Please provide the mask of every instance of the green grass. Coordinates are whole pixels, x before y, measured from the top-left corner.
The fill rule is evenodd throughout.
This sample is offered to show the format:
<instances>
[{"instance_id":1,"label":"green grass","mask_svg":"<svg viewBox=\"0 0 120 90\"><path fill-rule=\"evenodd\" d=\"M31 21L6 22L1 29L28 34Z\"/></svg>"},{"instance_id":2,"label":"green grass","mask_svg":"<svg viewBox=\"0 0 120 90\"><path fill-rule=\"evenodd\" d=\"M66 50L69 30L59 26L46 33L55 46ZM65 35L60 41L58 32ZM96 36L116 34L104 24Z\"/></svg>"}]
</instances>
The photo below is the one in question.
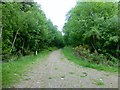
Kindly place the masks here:
<instances>
[{"instance_id":1,"label":"green grass","mask_svg":"<svg viewBox=\"0 0 120 90\"><path fill-rule=\"evenodd\" d=\"M69 72L69 74L76 74L73 72Z\"/></svg>"},{"instance_id":2,"label":"green grass","mask_svg":"<svg viewBox=\"0 0 120 90\"><path fill-rule=\"evenodd\" d=\"M80 77L87 77L85 75L81 75Z\"/></svg>"},{"instance_id":3,"label":"green grass","mask_svg":"<svg viewBox=\"0 0 120 90\"><path fill-rule=\"evenodd\" d=\"M97 85L98 86L104 85L103 81L99 80L95 80L95 78L92 83Z\"/></svg>"},{"instance_id":4,"label":"green grass","mask_svg":"<svg viewBox=\"0 0 120 90\"><path fill-rule=\"evenodd\" d=\"M58 68L55 68L56 71Z\"/></svg>"},{"instance_id":5,"label":"green grass","mask_svg":"<svg viewBox=\"0 0 120 90\"><path fill-rule=\"evenodd\" d=\"M2 63L0 63L0 90L2 89Z\"/></svg>"},{"instance_id":6,"label":"green grass","mask_svg":"<svg viewBox=\"0 0 120 90\"><path fill-rule=\"evenodd\" d=\"M64 47L62 51L63 52L65 57L70 61L74 62L74 63L79 65L82 66L92 68L99 70L107 71L112 72L118 72L118 68L116 67L108 66L100 64L97 64L89 62L88 61L74 55L72 51L72 47Z\"/></svg>"},{"instance_id":7,"label":"green grass","mask_svg":"<svg viewBox=\"0 0 120 90\"><path fill-rule=\"evenodd\" d=\"M40 60L41 60L47 55L49 55L47 54L51 51L45 50L41 52L36 56L34 55L25 56L18 59L18 60L6 63L3 63L2 66L2 82L3 88L6 87L8 87L17 82L21 79L22 79L25 73L25 71L26 73L29 68L30 70L30 66L31 67Z\"/></svg>"},{"instance_id":8,"label":"green grass","mask_svg":"<svg viewBox=\"0 0 120 90\"><path fill-rule=\"evenodd\" d=\"M52 79L52 77L48 77L48 79Z\"/></svg>"},{"instance_id":9,"label":"green grass","mask_svg":"<svg viewBox=\"0 0 120 90\"><path fill-rule=\"evenodd\" d=\"M65 78L64 74L63 76L62 74L61 78Z\"/></svg>"}]
</instances>

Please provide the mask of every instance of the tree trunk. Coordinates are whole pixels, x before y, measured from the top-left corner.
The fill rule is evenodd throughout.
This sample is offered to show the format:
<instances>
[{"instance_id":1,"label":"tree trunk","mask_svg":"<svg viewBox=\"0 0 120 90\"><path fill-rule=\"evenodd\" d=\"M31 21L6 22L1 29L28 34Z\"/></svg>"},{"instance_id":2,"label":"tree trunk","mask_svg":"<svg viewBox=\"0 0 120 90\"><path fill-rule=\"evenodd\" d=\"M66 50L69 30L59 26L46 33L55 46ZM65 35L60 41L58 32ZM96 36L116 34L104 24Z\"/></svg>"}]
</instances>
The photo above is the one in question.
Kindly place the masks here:
<instances>
[{"instance_id":1,"label":"tree trunk","mask_svg":"<svg viewBox=\"0 0 120 90\"><path fill-rule=\"evenodd\" d=\"M116 52L117 50L116 56L119 57L119 53L120 45L118 43L117 45Z\"/></svg>"},{"instance_id":2,"label":"tree trunk","mask_svg":"<svg viewBox=\"0 0 120 90\"><path fill-rule=\"evenodd\" d=\"M94 53L98 54L98 52L94 45L95 44L91 42L91 44L94 50Z\"/></svg>"},{"instance_id":3,"label":"tree trunk","mask_svg":"<svg viewBox=\"0 0 120 90\"><path fill-rule=\"evenodd\" d=\"M11 50L10 51L10 55L12 51L16 40L18 33L21 27L17 30L17 31L13 41Z\"/></svg>"}]
</instances>

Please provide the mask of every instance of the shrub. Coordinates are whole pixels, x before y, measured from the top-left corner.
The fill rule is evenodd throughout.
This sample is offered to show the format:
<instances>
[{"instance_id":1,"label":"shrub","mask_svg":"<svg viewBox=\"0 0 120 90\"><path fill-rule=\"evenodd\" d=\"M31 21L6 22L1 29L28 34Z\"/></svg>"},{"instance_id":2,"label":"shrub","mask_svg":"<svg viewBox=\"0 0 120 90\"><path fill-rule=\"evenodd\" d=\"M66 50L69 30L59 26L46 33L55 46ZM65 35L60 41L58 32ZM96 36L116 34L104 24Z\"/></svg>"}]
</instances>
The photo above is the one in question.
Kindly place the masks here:
<instances>
[{"instance_id":1,"label":"shrub","mask_svg":"<svg viewBox=\"0 0 120 90\"><path fill-rule=\"evenodd\" d=\"M93 53L92 54L87 46L87 48L84 46L80 45L74 48L73 49L74 54L78 56L79 57L84 58L84 60L88 60L86 61L98 64L102 64L112 66L118 66L118 59L117 59L111 55L107 53L104 54L95 52Z\"/></svg>"}]
</instances>

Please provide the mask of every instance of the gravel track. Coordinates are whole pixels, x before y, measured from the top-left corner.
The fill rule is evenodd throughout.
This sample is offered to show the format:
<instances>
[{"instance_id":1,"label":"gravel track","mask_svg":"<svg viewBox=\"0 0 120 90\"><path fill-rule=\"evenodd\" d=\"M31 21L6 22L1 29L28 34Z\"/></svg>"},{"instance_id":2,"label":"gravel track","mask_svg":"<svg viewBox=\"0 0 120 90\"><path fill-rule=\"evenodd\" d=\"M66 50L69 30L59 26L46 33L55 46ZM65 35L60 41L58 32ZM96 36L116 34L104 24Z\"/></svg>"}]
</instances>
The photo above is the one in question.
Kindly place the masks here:
<instances>
[{"instance_id":1,"label":"gravel track","mask_svg":"<svg viewBox=\"0 0 120 90\"><path fill-rule=\"evenodd\" d=\"M118 88L118 75L117 73L113 73L101 71L99 71L95 69L88 68L77 65L72 62L68 61L64 56L61 51L62 50L57 50L52 52L51 52L49 56L44 59L46 60L41 61L41 60L36 64L32 67L32 69L27 72L26 76L24 76L24 79L23 79L18 83L13 86L13 87L18 88Z\"/></svg>"}]
</instances>

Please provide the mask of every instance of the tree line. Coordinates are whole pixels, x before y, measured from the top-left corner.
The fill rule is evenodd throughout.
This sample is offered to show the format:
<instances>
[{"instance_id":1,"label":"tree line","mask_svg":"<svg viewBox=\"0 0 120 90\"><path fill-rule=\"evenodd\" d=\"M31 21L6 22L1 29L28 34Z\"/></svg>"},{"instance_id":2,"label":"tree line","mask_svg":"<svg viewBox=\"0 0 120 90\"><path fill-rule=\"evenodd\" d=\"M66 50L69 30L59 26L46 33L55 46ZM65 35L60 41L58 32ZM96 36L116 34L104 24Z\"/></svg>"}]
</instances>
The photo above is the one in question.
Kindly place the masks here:
<instances>
[{"instance_id":1,"label":"tree line","mask_svg":"<svg viewBox=\"0 0 120 90\"><path fill-rule=\"evenodd\" d=\"M66 16L66 22L63 29L64 33L65 33L64 38L67 45L70 45L75 47L80 45L81 46L76 48L76 49L78 48L79 52L81 52L79 49L82 45L85 49L89 49L91 53L95 53L102 54L106 55L107 58L112 57L112 58L114 57L118 59L120 59L119 54L120 56L120 31L118 25L119 25L118 22L118 2L77 2L76 6L69 11ZM107 62L108 58L106 61Z\"/></svg>"},{"instance_id":2,"label":"tree line","mask_svg":"<svg viewBox=\"0 0 120 90\"><path fill-rule=\"evenodd\" d=\"M46 49L50 47L57 47L59 48L63 46L63 38L61 33L58 29L57 31L57 26L53 25L53 24L50 19L47 19L44 13L41 8L37 3L33 2L3 2L2 5L2 30L3 28L2 37L2 60L5 61L9 61L11 58L11 56L15 56L28 55L36 52L36 51L40 52L41 50Z\"/></svg>"},{"instance_id":3,"label":"tree line","mask_svg":"<svg viewBox=\"0 0 120 90\"><path fill-rule=\"evenodd\" d=\"M57 28L51 21L51 20L46 18L45 14L37 3L33 2L6 2L2 3L2 30L3 28L2 37L2 59L5 61L9 61L11 58L11 56L22 56L31 54L36 52L37 51L39 52L50 47L56 47L60 48L66 46L64 45L69 45L77 48L74 49L79 52L79 53L85 49L89 49L90 53L104 54L107 59L108 57L111 61L114 58L119 59L120 51L120 31L118 25L119 25L118 18L118 3L116 2L77 2L77 3L74 8L73 8L67 13L66 18L66 22L64 25L63 29L64 35L62 35L60 31Z\"/></svg>"}]
</instances>

